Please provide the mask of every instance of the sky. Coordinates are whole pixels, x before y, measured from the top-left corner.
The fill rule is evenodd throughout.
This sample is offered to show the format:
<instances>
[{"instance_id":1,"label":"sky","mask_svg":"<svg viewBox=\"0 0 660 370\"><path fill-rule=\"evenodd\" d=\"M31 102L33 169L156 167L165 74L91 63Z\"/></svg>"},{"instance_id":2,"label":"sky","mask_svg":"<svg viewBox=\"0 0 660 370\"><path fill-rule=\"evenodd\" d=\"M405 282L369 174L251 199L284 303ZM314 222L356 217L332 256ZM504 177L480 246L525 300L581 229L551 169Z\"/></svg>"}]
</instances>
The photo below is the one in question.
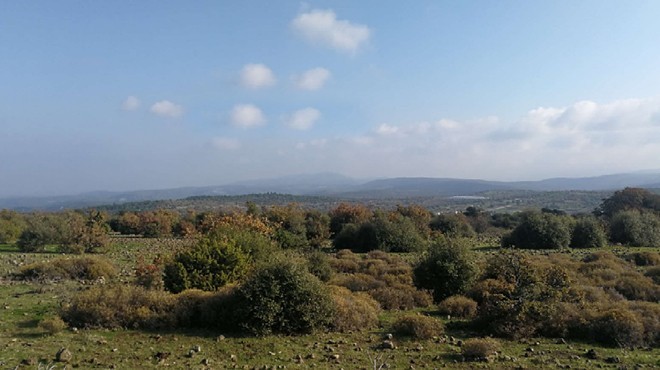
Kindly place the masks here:
<instances>
[{"instance_id":1,"label":"sky","mask_svg":"<svg viewBox=\"0 0 660 370\"><path fill-rule=\"evenodd\" d=\"M554 177L580 177L660 168L660 1L559 0L555 1L246 1L6 1L0 1L0 197L69 194L100 190L114 191L228 184L235 181L330 171L360 179L403 176L452 177L494 180L533 180Z\"/></svg>"}]
</instances>

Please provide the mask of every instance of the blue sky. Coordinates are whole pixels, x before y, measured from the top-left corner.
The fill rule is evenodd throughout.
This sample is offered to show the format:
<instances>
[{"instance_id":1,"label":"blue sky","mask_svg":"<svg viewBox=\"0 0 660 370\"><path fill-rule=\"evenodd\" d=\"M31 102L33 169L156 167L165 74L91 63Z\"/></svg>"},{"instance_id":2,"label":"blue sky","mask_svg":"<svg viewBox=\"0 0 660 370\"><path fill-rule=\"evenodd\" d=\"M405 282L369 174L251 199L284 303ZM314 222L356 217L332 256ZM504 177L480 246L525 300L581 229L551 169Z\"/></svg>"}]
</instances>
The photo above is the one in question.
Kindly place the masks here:
<instances>
[{"instance_id":1,"label":"blue sky","mask_svg":"<svg viewBox=\"0 0 660 370\"><path fill-rule=\"evenodd\" d=\"M584 176L658 168L660 147L660 2L656 1L317 1L313 2L257 1L226 2L212 1L0 1L0 196L70 194L94 190L126 190L222 184L238 180L330 171L360 178L406 176L457 177L505 180Z\"/></svg>"}]
</instances>

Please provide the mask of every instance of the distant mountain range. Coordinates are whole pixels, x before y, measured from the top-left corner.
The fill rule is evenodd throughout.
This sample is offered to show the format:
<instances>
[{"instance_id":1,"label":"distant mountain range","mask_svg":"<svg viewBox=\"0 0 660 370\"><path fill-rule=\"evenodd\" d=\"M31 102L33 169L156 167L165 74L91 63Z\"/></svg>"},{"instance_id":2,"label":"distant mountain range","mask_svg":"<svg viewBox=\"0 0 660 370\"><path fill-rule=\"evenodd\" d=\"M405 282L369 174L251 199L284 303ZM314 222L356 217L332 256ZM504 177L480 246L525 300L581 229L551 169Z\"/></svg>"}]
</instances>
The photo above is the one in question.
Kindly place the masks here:
<instances>
[{"instance_id":1,"label":"distant mountain range","mask_svg":"<svg viewBox=\"0 0 660 370\"><path fill-rule=\"evenodd\" d=\"M0 199L0 209L5 208L24 211L35 210L56 210L70 208L80 208L111 204L121 204L133 202L172 199L181 199L198 196L238 195L268 193L323 196L345 199L368 199L434 197L474 196L487 191L512 190L547 191L601 191L621 189L627 187L660 188L660 170L577 178L554 178L537 181L527 181L507 182L470 179L410 177L411 178L392 178L362 181L334 173L307 174L237 182L225 185L201 187L187 187L170 189L117 192L98 191L74 195L46 197L24 197Z\"/></svg>"}]
</instances>

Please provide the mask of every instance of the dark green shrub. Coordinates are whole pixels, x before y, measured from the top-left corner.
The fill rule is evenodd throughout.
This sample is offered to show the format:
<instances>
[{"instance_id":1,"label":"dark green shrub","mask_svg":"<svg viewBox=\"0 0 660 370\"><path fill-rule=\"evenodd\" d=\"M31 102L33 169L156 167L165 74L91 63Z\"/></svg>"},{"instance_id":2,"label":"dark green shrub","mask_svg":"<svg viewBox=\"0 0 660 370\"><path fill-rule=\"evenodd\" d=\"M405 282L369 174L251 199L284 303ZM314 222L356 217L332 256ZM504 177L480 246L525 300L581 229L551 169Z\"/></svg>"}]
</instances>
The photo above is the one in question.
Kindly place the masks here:
<instances>
[{"instance_id":1,"label":"dark green shrub","mask_svg":"<svg viewBox=\"0 0 660 370\"><path fill-rule=\"evenodd\" d=\"M194 288L209 291L213 291L229 283L234 282L246 274L250 265L248 254L239 246L235 240L210 237L201 240L195 247L189 250L180 252L170 262L165 265L164 272L164 285L167 290L175 293Z\"/></svg>"},{"instance_id":2,"label":"dark green shrub","mask_svg":"<svg viewBox=\"0 0 660 370\"><path fill-rule=\"evenodd\" d=\"M442 314L449 315L462 318L472 318L476 315L478 306L477 302L467 297L459 295L455 295L447 298L442 301L438 304L438 311Z\"/></svg>"},{"instance_id":3,"label":"dark green shrub","mask_svg":"<svg viewBox=\"0 0 660 370\"><path fill-rule=\"evenodd\" d=\"M570 244L570 248L600 248L606 246L607 242L605 231L601 223L594 217L583 217L577 221L573 229Z\"/></svg>"},{"instance_id":4,"label":"dark green shrub","mask_svg":"<svg viewBox=\"0 0 660 370\"><path fill-rule=\"evenodd\" d=\"M497 354L500 350L500 343L496 340L492 338L470 338L464 342L461 348L461 352L465 359L469 361L486 361Z\"/></svg>"},{"instance_id":5,"label":"dark green shrub","mask_svg":"<svg viewBox=\"0 0 660 370\"><path fill-rule=\"evenodd\" d=\"M444 325L437 319L419 314L407 314L396 319L392 326L392 330L396 335L404 337L411 337L417 339L429 339L435 336L438 336L444 333Z\"/></svg>"},{"instance_id":6,"label":"dark green shrub","mask_svg":"<svg viewBox=\"0 0 660 370\"><path fill-rule=\"evenodd\" d=\"M474 255L472 251L468 249L467 241L463 239L451 239L440 237L434 241L427 254L415 267L413 272L414 276L415 285L420 288L432 290L434 301L439 302L445 298L453 295L465 293L474 281L478 273L477 267Z\"/></svg>"},{"instance_id":7,"label":"dark green shrub","mask_svg":"<svg viewBox=\"0 0 660 370\"><path fill-rule=\"evenodd\" d=\"M448 237L456 238L457 237L473 237L475 233L466 216L462 214L440 214L432 218L429 224L430 229L433 231L439 232Z\"/></svg>"},{"instance_id":8,"label":"dark green shrub","mask_svg":"<svg viewBox=\"0 0 660 370\"><path fill-rule=\"evenodd\" d=\"M481 291L473 292L476 300L480 302L477 319L477 325L496 335L513 338L530 337L542 333L549 318L556 317L561 303L566 299L570 281L566 272L558 266L547 266L535 263L532 259L519 253L506 253L492 257L489 261L483 277L485 281L478 285Z\"/></svg>"},{"instance_id":9,"label":"dark green shrub","mask_svg":"<svg viewBox=\"0 0 660 370\"><path fill-rule=\"evenodd\" d=\"M24 266L19 271L18 276L23 279L53 280L60 279L69 279L96 280L100 278L110 278L116 275L117 271L115 267L108 260L97 257L80 257L78 258L61 258L46 262L39 262Z\"/></svg>"},{"instance_id":10,"label":"dark green shrub","mask_svg":"<svg viewBox=\"0 0 660 370\"><path fill-rule=\"evenodd\" d=\"M291 263L280 262L257 271L238 290L242 327L248 331L257 334L280 333L286 334L303 333L309 333L330 324L332 319L333 305L327 288L314 276L301 267Z\"/></svg>"},{"instance_id":11,"label":"dark green shrub","mask_svg":"<svg viewBox=\"0 0 660 370\"><path fill-rule=\"evenodd\" d=\"M660 216L650 212L641 212L634 210L628 210L615 213L610 223L610 235L612 242L638 246L656 246L660 245Z\"/></svg>"},{"instance_id":12,"label":"dark green shrub","mask_svg":"<svg viewBox=\"0 0 660 370\"><path fill-rule=\"evenodd\" d=\"M325 253L318 251L307 254L308 269L311 273L320 279L321 281L326 282L332 278L333 274L333 270L328 257Z\"/></svg>"},{"instance_id":13,"label":"dark green shrub","mask_svg":"<svg viewBox=\"0 0 660 370\"><path fill-rule=\"evenodd\" d=\"M569 247L571 239L571 232L570 217L556 215L551 213L527 212L523 214L521 223L506 237L502 239L502 247L513 247L525 249L560 249Z\"/></svg>"},{"instance_id":14,"label":"dark green shrub","mask_svg":"<svg viewBox=\"0 0 660 370\"><path fill-rule=\"evenodd\" d=\"M347 289L342 287L331 287L332 298L334 305L334 313L331 328L336 331L342 332L367 330L375 327L378 323L378 316L381 310L378 302L365 293L360 292L354 293Z\"/></svg>"}]
</instances>

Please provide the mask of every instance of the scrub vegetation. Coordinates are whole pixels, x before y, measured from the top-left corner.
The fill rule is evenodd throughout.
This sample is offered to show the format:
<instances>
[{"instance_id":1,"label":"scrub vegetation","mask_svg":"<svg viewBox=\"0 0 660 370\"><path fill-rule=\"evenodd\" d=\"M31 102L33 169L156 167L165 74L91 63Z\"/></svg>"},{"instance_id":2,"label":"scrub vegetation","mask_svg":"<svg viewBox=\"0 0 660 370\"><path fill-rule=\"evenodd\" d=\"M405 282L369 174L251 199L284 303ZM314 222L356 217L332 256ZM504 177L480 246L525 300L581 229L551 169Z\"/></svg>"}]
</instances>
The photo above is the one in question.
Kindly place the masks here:
<instances>
[{"instance_id":1,"label":"scrub vegetation","mask_svg":"<svg viewBox=\"0 0 660 370\"><path fill-rule=\"evenodd\" d=\"M459 213L436 214L419 205L380 208L354 203L340 203L326 213L300 204L261 206L251 203L221 212L166 209L109 213L90 210L55 213L1 212L0 301L0 362L6 367L148 368L166 365L177 368L371 368L385 365L396 368L474 367L476 362L489 362L501 367L548 367L659 366L660 350L660 203L659 196L640 189L625 189L614 193L590 214L568 214L558 209L532 209L512 214L493 214L472 206Z\"/></svg>"}]
</instances>

